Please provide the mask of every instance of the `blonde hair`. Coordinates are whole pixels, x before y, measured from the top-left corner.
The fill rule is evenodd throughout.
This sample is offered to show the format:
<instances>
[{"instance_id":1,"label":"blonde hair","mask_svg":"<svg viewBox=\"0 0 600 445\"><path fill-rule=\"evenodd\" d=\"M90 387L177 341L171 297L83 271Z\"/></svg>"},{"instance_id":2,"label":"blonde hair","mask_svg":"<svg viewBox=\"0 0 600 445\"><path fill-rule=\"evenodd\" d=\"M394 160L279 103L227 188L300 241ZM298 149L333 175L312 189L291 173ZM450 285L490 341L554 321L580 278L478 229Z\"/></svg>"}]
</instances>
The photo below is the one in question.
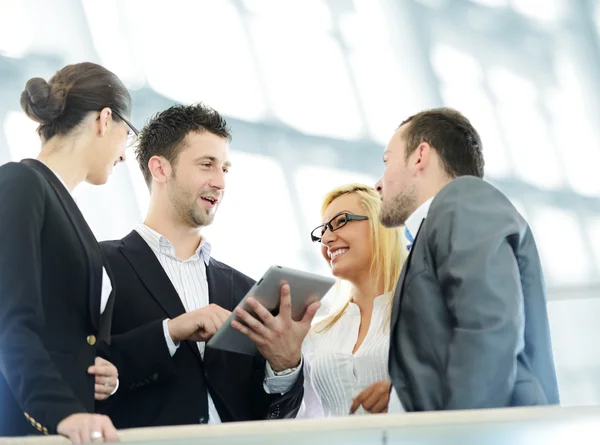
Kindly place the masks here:
<instances>
[{"instance_id":1,"label":"blonde hair","mask_svg":"<svg viewBox=\"0 0 600 445\"><path fill-rule=\"evenodd\" d=\"M403 236L400 228L387 228L382 225L379 219L379 214L381 203L379 195L373 187L357 183L353 183L338 187L328 193L324 198L321 211L322 216L333 201L342 196L352 194L360 197L360 204L364 209L369 222L372 257L370 268L370 276L376 277L378 286L383 285L384 293L389 292L393 293L404 262L406 258L406 250L403 245ZM351 300L352 296L348 295L345 303L340 310L318 323L316 327L324 326L317 332L324 332L333 326L343 314ZM391 318L391 298L388 307L389 313L387 318Z\"/></svg>"}]
</instances>

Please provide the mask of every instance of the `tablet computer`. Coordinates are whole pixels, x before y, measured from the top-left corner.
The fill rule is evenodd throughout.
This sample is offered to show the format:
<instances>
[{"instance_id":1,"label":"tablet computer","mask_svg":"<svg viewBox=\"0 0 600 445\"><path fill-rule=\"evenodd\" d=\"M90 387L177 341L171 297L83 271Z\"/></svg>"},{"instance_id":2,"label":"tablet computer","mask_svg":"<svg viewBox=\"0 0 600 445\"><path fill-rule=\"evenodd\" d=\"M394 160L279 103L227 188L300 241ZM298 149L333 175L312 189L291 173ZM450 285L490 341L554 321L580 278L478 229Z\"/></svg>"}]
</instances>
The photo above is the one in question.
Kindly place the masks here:
<instances>
[{"instance_id":1,"label":"tablet computer","mask_svg":"<svg viewBox=\"0 0 600 445\"><path fill-rule=\"evenodd\" d=\"M287 282L290 287L292 306L292 318L296 321L301 320L307 307L313 302L320 301L335 283L335 279L307 272L275 265L270 267L262 277L248 292L239 304L252 315L256 316L246 303L247 297L252 296L274 315L278 312L280 300L280 290L283 282ZM233 312L212 338L207 342L206 347L251 355L259 355L256 345L245 335L231 327L231 321L238 318Z\"/></svg>"}]
</instances>

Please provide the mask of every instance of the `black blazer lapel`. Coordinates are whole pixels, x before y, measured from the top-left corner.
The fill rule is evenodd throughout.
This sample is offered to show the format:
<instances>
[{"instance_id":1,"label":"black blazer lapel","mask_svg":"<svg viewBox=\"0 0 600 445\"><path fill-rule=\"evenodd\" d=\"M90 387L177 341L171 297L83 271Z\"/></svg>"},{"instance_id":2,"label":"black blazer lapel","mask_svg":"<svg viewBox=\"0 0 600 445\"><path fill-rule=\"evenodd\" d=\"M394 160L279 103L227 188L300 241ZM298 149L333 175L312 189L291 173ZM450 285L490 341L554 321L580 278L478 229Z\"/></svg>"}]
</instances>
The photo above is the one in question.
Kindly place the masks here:
<instances>
[{"instance_id":1,"label":"black blazer lapel","mask_svg":"<svg viewBox=\"0 0 600 445\"><path fill-rule=\"evenodd\" d=\"M169 278L150 247L138 233L134 230L125 237L123 239L122 253L130 263L150 293L162 307L169 318L173 319L186 312L181 300Z\"/></svg>"},{"instance_id":2,"label":"black blazer lapel","mask_svg":"<svg viewBox=\"0 0 600 445\"><path fill-rule=\"evenodd\" d=\"M104 267L110 280L112 290L107 302L104 312L102 313L100 317L99 338L103 339L106 343L110 345L112 322L112 316L114 305L116 289L114 276L108 262L101 251Z\"/></svg>"},{"instance_id":3,"label":"black blazer lapel","mask_svg":"<svg viewBox=\"0 0 600 445\"><path fill-rule=\"evenodd\" d=\"M134 230L127 235L123 240L122 252L134 269L149 292L157 301L171 319L175 318L185 313L186 311L176 290L153 251L139 234ZM202 360L196 343L191 341L183 342L189 346L198 359Z\"/></svg>"},{"instance_id":4,"label":"black blazer lapel","mask_svg":"<svg viewBox=\"0 0 600 445\"><path fill-rule=\"evenodd\" d=\"M403 286L408 266L408 259L407 260L403 267L398 281L396 286L392 308L392 313L391 317L392 325L391 327L393 332L395 325L399 318L399 316L401 301ZM410 252L408 257L410 259Z\"/></svg>"},{"instance_id":5,"label":"black blazer lapel","mask_svg":"<svg viewBox=\"0 0 600 445\"><path fill-rule=\"evenodd\" d=\"M102 272L103 260L99 245L94 235L70 193L65 187L60 180L46 165L39 161L31 159L25 159L20 162L34 169L46 179L54 190L58 197L80 240L85 253L89 271L88 278L89 276L88 299L89 303L91 320L94 328L98 329L100 317L100 307L102 280Z\"/></svg>"},{"instance_id":6,"label":"black blazer lapel","mask_svg":"<svg viewBox=\"0 0 600 445\"><path fill-rule=\"evenodd\" d=\"M209 264L206 268L209 296L209 303L218 305L228 310L233 311L234 307L233 294L233 275L231 269L225 267L211 258ZM204 354L204 365L210 367L211 362L216 358L218 352L210 348L206 348Z\"/></svg>"},{"instance_id":7,"label":"black blazer lapel","mask_svg":"<svg viewBox=\"0 0 600 445\"><path fill-rule=\"evenodd\" d=\"M206 269L209 295L209 302L215 304L231 311L234 309L233 294L232 272L231 269L226 268L211 258Z\"/></svg>"},{"instance_id":8,"label":"black blazer lapel","mask_svg":"<svg viewBox=\"0 0 600 445\"><path fill-rule=\"evenodd\" d=\"M407 274L410 267L412 256L414 251L425 219L423 219L415 237L413 244L400 275L396 287L392 309L391 322L392 323L390 332L393 332L396 325L400 317L401 307L404 291L404 285Z\"/></svg>"}]
</instances>

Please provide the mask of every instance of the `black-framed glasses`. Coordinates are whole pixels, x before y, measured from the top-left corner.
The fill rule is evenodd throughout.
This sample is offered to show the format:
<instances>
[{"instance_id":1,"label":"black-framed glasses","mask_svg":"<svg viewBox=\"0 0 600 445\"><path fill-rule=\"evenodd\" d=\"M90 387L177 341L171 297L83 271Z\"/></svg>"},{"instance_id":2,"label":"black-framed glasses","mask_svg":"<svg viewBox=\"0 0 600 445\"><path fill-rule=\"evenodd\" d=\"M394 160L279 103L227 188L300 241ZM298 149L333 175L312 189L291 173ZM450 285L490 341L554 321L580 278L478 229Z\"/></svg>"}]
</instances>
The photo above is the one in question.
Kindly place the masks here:
<instances>
[{"instance_id":1,"label":"black-framed glasses","mask_svg":"<svg viewBox=\"0 0 600 445\"><path fill-rule=\"evenodd\" d=\"M370 219L366 216L356 215L346 212L341 212L333 217L331 220L315 228L311 233L311 240L314 242L321 242L323 236L327 228L332 232L337 230L344 226L351 221L357 221L366 220Z\"/></svg>"},{"instance_id":2,"label":"black-framed glasses","mask_svg":"<svg viewBox=\"0 0 600 445\"><path fill-rule=\"evenodd\" d=\"M139 133L139 132L135 126L134 126L125 118L118 112L116 110L112 109L113 113L117 115L120 119L124 121L131 131L129 132L128 133L127 146L130 147L134 145L137 140Z\"/></svg>"}]
</instances>

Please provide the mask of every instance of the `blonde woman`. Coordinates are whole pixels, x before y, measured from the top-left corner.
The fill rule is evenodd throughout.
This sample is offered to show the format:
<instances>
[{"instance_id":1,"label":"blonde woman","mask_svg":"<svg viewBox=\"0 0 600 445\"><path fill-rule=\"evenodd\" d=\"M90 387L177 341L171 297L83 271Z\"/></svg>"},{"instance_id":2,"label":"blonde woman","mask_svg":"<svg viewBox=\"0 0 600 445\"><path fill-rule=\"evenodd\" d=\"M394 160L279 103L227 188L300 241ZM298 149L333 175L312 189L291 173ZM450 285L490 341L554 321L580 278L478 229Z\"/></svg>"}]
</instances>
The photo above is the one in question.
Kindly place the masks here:
<instances>
[{"instance_id":1,"label":"blonde woman","mask_svg":"<svg viewBox=\"0 0 600 445\"><path fill-rule=\"evenodd\" d=\"M387 397L390 387L388 371L389 329L393 291L406 255L400 228L390 229L383 227L379 221L380 198L374 188L359 184L351 184L336 188L325 197L322 207L322 224L311 232L312 241L320 243L322 256L329 265L334 276L349 284L349 294L344 297L346 302L339 311L315 325L304 341L303 352L305 367L305 393L303 403L298 417L324 417L383 412L387 412Z\"/></svg>"}]
</instances>

